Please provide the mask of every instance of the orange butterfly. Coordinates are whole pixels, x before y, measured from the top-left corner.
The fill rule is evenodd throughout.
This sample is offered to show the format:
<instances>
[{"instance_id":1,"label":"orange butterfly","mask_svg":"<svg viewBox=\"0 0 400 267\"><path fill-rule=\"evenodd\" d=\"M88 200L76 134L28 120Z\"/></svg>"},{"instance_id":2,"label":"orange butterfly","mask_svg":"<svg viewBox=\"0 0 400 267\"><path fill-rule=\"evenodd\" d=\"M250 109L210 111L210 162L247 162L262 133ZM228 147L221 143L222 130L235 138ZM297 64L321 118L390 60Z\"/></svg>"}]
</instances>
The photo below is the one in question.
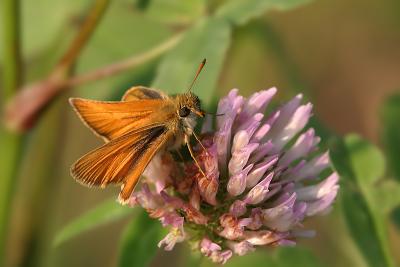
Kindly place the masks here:
<instances>
[{"instance_id":1,"label":"orange butterfly","mask_svg":"<svg viewBox=\"0 0 400 267\"><path fill-rule=\"evenodd\" d=\"M199 98L190 91L205 63L205 59L200 66L192 83L187 93L169 96L157 90L140 86L129 89L123 96L121 101L98 101L75 98L70 98L70 103L86 126L93 130L95 134L103 138L107 143L83 156L72 165L71 174L78 181L89 186L99 186L104 187L109 184L123 184L118 198L121 203L126 203L131 195L141 175L155 154L161 150L168 149L177 149L183 144L187 144L190 153L195 161L192 150L189 144L189 139L192 134L198 139L194 133L197 117L204 117L204 113L201 108Z\"/></svg>"}]
</instances>

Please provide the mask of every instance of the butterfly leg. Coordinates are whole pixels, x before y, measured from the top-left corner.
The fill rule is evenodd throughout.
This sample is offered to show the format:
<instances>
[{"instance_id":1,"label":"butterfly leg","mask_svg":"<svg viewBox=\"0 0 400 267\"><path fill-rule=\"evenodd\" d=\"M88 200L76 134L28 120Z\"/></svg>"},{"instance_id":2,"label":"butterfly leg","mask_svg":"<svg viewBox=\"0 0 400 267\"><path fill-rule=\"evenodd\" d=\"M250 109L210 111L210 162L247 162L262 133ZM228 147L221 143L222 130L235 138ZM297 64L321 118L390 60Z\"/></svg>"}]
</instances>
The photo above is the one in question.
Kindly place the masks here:
<instances>
[{"instance_id":1,"label":"butterfly leg","mask_svg":"<svg viewBox=\"0 0 400 267\"><path fill-rule=\"evenodd\" d=\"M195 138L199 143L206 154L209 155L208 151L207 150L202 143L199 138L194 131L193 134Z\"/></svg>"},{"instance_id":2,"label":"butterfly leg","mask_svg":"<svg viewBox=\"0 0 400 267\"><path fill-rule=\"evenodd\" d=\"M206 177L207 177L205 173L202 169L195 156L191 147L189 140L189 136L187 135L185 135L185 142L188 148L189 152L191 156L195 162L199 170L205 178Z\"/></svg>"},{"instance_id":3,"label":"butterfly leg","mask_svg":"<svg viewBox=\"0 0 400 267\"><path fill-rule=\"evenodd\" d=\"M179 150L180 149L177 149L175 150L177 154L182 162L182 163L186 163L185 162L184 158L182 154Z\"/></svg>"}]
</instances>

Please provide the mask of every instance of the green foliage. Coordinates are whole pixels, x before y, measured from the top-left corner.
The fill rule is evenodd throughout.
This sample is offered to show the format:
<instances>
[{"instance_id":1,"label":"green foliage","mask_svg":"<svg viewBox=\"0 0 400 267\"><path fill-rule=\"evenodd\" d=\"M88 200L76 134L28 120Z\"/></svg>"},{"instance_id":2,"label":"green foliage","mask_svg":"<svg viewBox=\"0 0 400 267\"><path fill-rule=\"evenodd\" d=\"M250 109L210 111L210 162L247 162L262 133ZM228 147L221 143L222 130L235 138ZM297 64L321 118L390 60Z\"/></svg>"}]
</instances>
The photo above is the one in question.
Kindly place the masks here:
<instances>
[{"instance_id":1,"label":"green foliage","mask_svg":"<svg viewBox=\"0 0 400 267\"><path fill-rule=\"evenodd\" d=\"M387 266L386 264L385 255L380 244L380 239L378 235L378 231L369 207L363 195L359 192L345 187L342 191L342 197L341 201L343 206L344 214L350 231L354 239L370 266Z\"/></svg>"},{"instance_id":2,"label":"green foliage","mask_svg":"<svg viewBox=\"0 0 400 267\"><path fill-rule=\"evenodd\" d=\"M144 210L138 214L133 219L126 227L122 235L120 247L118 266L123 267L148 266L158 249L157 245L161 238L165 235L165 231L161 227L160 223L156 220L148 217L148 215Z\"/></svg>"},{"instance_id":3,"label":"green foliage","mask_svg":"<svg viewBox=\"0 0 400 267\"><path fill-rule=\"evenodd\" d=\"M383 216L387 216L395 208L400 205L400 184L397 180L388 178L382 181L376 185L374 190L372 190L373 197L373 201L376 201L378 207Z\"/></svg>"},{"instance_id":4,"label":"green foliage","mask_svg":"<svg viewBox=\"0 0 400 267\"><path fill-rule=\"evenodd\" d=\"M294 266L299 267L318 267L322 266L319 262L311 252L303 248L299 247L295 247L293 248L278 248L274 250L267 251L262 249L260 249L255 252L250 253L244 256L234 256L223 266L230 267L252 266L267 267L290 267ZM215 266L209 259L204 259L203 262L202 267Z\"/></svg>"},{"instance_id":5,"label":"green foliage","mask_svg":"<svg viewBox=\"0 0 400 267\"><path fill-rule=\"evenodd\" d=\"M201 75L201 77L196 83L193 90L200 98L204 102L206 106L210 104L213 98L216 85L230 42L230 36L231 28L225 20L209 18L211 19L201 21L194 26L184 37L182 41L172 50L167 54L160 64L153 85L156 88L160 88L165 91L171 93L185 92L193 79L198 65L205 57L210 61Z\"/></svg>"},{"instance_id":6,"label":"green foliage","mask_svg":"<svg viewBox=\"0 0 400 267\"><path fill-rule=\"evenodd\" d=\"M22 5L22 26L23 30L22 41L25 57L29 58L47 49L66 29L66 25L71 25L70 21L84 13L83 11L88 8L88 1L82 0L71 1L57 0L52 1L46 0L39 0L35 1L24 1Z\"/></svg>"},{"instance_id":7,"label":"green foliage","mask_svg":"<svg viewBox=\"0 0 400 267\"><path fill-rule=\"evenodd\" d=\"M385 203L385 211L392 212L391 217L396 226L400 229L400 183L399 185L400 177L400 125L400 95L396 94L387 98L381 109L382 133L382 140L390 169L388 169L397 181L397 183L393 181L386 183L384 188L379 192L380 197L384 199L383 203Z\"/></svg>"},{"instance_id":8,"label":"green foliage","mask_svg":"<svg viewBox=\"0 0 400 267\"><path fill-rule=\"evenodd\" d=\"M255 19L272 10L287 10L306 4L312 0L224 0L215 11L210 6L210 1L202 0L185 1L173 0L140 0L134 1L122 0L113 2L87 46L83 49L75 70L79 75L147 51L172 36L177 28L184 31L183 39L159 61L154 60L138 68L81 88L77 93L85 97L103 99L118 99L123 91L133 84L151 85L169 93L179 93L187 90L202 59L207 57L208 63L193 90L203 100L205 110L214 104L217 86L235 28ZM398 180L384 178L385 162L383 155L377 148L354 134L339 140L332 147L332 160L341 177L341 202L349 230L369 266L395 266L389 251L385 218L389 213L393 221L400 229L400 185L400 104L400 95L394 95L386 101L381 112L383 134L382 139L388 159L391 175ZM22 35L24 59L28 66L26 73L29 80L42 78L65 50L73 34L78 29L83 17L93 1L38 0L22 2ZM158 250L157 244L165 233L159 222L142 211L130 221L122 235L118 263L120 267L149 265ZM264 266L273 267L306 266L314 267L322 266L310 251L297 247L265 251L261 250L242 257L235 256L225 266ZM105 224L133 214L137 211L121 206L113 200L105 202L72 221L62 229L54 239L54 245L59 245L80 234ZM2 153L0 159L0 173L11 177L21 157L19 136L7 133L0 131L0 148L8 154ZM262 30L269 31L270 37L267 41L287 68L282 68L285 75L294 77L289 57L280 50L284 44L276 41L274 32L262 23ZM33 178L48 175L52 170L43 168L51 165L52 154L48 154L37 167L40 171L27 167ZM0 199L8 199L14 192L13 180L2 180ZM316 120L312 122L326 142L333 134L321 126ZM50 146L56 143L55 125L49 125ZM193 258L191 264L214 265L207 259ZM4 228L8 220L0 218L0 228ZM8 214L9 204L4 202L4 214ZM46 201L46 194L36 202ZM29 156L26 149L24 153Z\"/></svg>"},{"instance_id":9,"label":"green foliage","mask_svg":"<svg viewBox=\"0 0 400 267\"><path fill-rule=\"evenodd\" d=\"M226 19L234 24L238 25L242 25L246 23L250 20L258 17L262 15L266 12L272 10L289 10L308 3L312 0L230 0L217 11L217 15Z\"/></svg>"},{"instance_id":10,"label":"green foliage","mask_svg":"<svg viewBox=\"0 0 400 267\"><path fill-rule=\"evenodd\" d=\"M19 162L20 158L19 154L22 147L22 141L21 136L11 133L0 127L0 146L2 150L0 154L0 226L0 264L2 264L5 247L6 237L8 231L9 223L9 218L11 211L11 201L16 188L15 174L17 173L16 166L15 162ZM7 151L8 153L3 152L3 151Z\"/></svg>"},{"instance_id":11,"label":"green foliage","mask_svg":"<svg viewBox=\"0 0 400 267\"><path fill-rule=\"evenodd\" d=\"M382 128L383 128L382 135L382 140L385 147L385 151L387 156L390 169L396 179L400 181L400 152L399 154L400 148L400 95L398 94L390 97L386 100L381 110Z\"/></svg>"},{"instance_id":12,"label":"green foliage","mask_svg":"<svg viewBox=\"0 0 400 267\"><path fill-rule=\"evenodd\" d=\"M350 135L342 140L338 140L332 151L331 156L334 166L341 176L343 188L342 189L342 201L346 220L353 237L370 266L393 266L392 258L388 249L387 231L381 208L378 201L375 198L376 187L378 180L384 175L384 161L382 153L375 147L356 135Z\"/></svg>"},{"instance_id":13,"label":"green foliage","mask_svg":"<svg viewBox=\"0 0 400 267\"><path fill-rule=\"evenodd\" d=\"M346 148L348 152L349 167L353 174L353 178L355 178L357 183L366 190L369 190L373 184L383 177L385 169L385 162L384 157L381 151L376 147L356 135L347 135L344 140Z\"/></svg>"},{"instance_id":14,"label":"green foliage","mask_svg":"<svg viewBox=\"0 0 400 267\"><path fill-rule=\"evenodd\" d=\"M148 50L162 42L170 37L172 32L166 25L143 16L138 16L138 13L132 8L127 8L127 3L116 1L111 5L100 25L95 32L88 45L83 52L77 65L77 73L83 73L120 61ZM144 85L142 78L144 74L148 72L149 68L155 68L148 64L146 66L142 66L134 71L128 71L107 79L102 79L101 82L95 82L91 84L86 84L79 88L79 95L83 97L101 99L110 98L118 93L120 98L124 91L137 82ZM143 36L141 32L147 32Z\"/></svg>"},{"instance_id":15,"label":"green foliage","mask_svg":"<svg viewBox=\"0 0 400 267\"><path fill-rule=\"evenodd\" d=\"M141 16L136 16L133 9L126 8L126 3L116 2L110 6L101 23L82 54L77 72L86 72L128 57L149 49L170 36L172 32L164 25ZM147 32L145 36L140 35L141 31Z\"/></svg>"},{"instance_id":16,"label":"green foliage","mask_svg":"<svg viewBox=\"0 0 400 267\"><path fill-rule=\"evenodd\" d=\"M19 13L19 3L12 0L6 0L1 2L0 33L0 56L2 72L0 79L1 88L0 97L0 108L1 110L17 91L22 81L21 46L20 40ZM14 191L17 183L15 177L18 170L18 163L21 157L22 143L21 135L12 133L6 130L0 124L0 145L1 149L0 160L0 250L0 265L4 265L7 245L6 246L8 229Z\"/></svg>"},{"instance_id":17,"label":"green foliage","mask_svg":"<svg viewBox=\"0 0 400 267\"><path fill-rule=\"evenodd\" d=\"M152 0L147 8L146 15L150 18L154 20L167 23L178 24L187 24L191 22L195 21L200 18L204 14L205 10L205 0L192 0L190 1L172 0L167 1L163 0Z\"/></svg>"},{"instance_id":18,"label":"green foliage","mask_svg":"<svg viewBox=\"0 0 400 267\"><path fill-rule=\"evenodd\" d=\"M133 212L132 208L122 206L113 199L112 200L108 200L84 214L75 219L66 225L56 236L54 240L54 245L57 246L66 241L82 233L100 226L110 222L115 221L122 218L132 214Z\"/></svg>"},{"instance_id":19,"label":"green foliage","mask_svg":"<svg viewBox=\"0 0 400 267\"><path fill-rule=\"evenodd\" d=\"M399 230L400 230L400 206L393 210L393 211L391 215L393 221Z\"/></svg>"}]
</instances>

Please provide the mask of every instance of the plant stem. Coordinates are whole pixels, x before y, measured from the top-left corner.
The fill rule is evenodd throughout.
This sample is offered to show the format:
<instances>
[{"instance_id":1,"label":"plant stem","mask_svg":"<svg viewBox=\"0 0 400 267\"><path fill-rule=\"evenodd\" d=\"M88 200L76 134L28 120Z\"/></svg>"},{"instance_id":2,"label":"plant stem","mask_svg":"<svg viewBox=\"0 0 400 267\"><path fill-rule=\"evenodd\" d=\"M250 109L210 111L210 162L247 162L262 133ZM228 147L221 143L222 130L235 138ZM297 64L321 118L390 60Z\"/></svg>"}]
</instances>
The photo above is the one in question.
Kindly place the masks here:
<instances>
[{"instance_id":1,"label":"plant stem","mask_svg":"<svg viewBox=\"0 0 400 267\"><path fill-rule=\"evenodd\" d=\"M44 242L47 238L47 232L51 220L42 218L53 218L54 212L54 202L48 200L56 197L56 190L59 180L53 178L63 151L60 148L63 129L64 114L67 107L65 106L66 96L59 98L50 105L35 128L30 134L29 141L24 148L24 156L20 163L19 174L21 178L28 176L31 182L28 182L29 190L24 195L22 207L25 218L25 224L23 230L24 236L20 238L19 249L20 260L16 265L27 267L43 266L43 261L47 257L42 257L47 248Z\"/></svg>"},{"instance_id":2,"label":"plant stem","mask_svg":"<svg viewBox=\"0 0 400 267\"><path fill-rule=\"evenodd\" d=\"M79 85L111 76L128 70L141 65L159 56L170 49L176 45L183 35L180 33L175 35L169 39L157 46L150 50L138 55L135 55L129 58L109 65L90 72L73 77L65 82L65 86L75 86Z\"/></svg>"},{"instance_id":3,"label":"plant stem","mask_svg":"<svg viewBox=\"0 0 400 267\"><path fill-rule=\"evenodd\" d=\"M0 267L5 261L5 254L8 224L10 215L11 200L16 182L17 167L20 158L21 140L22 136L9 133L2 129L0 134L1 150L7 152L1 154L0 163ZM10 97L14 96L16 91L20 84L21 67L20 60L19 21L19 0L4 0L2 8L3 14L2 23L4 26L4 46L3 55L4 61L3 65L4 75L4 104ZM70 74L74 64L83 48L86 44L101 18L108 5L111 0L96 0L81 28L75 39L72 42L69 48L47 79L50 85L60 83L67 79ZM33 90L23 91L17 95L11 106L15 105L15 111L20 114L27 105L36 113L40 111L57 95L58 91L50 86L46 86L50 91L44 92L45 100L40 93L33 98L31 94ZM11 121L18 120L18 116L11 118ZM37 105L30 106L34 99Z\"/></svg>"},{"instance_id":4,"label":"plant stem","mask_svg":"<svg viewBox=\"0 0 400 267\"><path fill-rule=\"evenodd\" d=\"M10 129L22 132L33 126L40 114L49 103L65 88L64 84L68 79L71 74L71 71L79 55L91 36L106 10L110 0L95 0L93 5L88 14L78 33L63 56L50 74L42 80L34 84L26 86L14 97L12 101L7 107L5 114L5 122Z\"/></svg>"},{"instance_id":5,"label":"plant stem","mask_svg":"<svg viewBox=\"0 0 400 267\"><path fill-rule=\"evenodd\" d=\"M76 61L78 57L81 52L97 26L99 22L103 16L111 0L96 0L92 8L86 18L77 35L69 47L69 48L61 59L56 69L60 68L64 69L68 71Z\"/></svg>"},{"instance_id":6,"label":"plant stem","mask_svg":"<svg viewBox=\"0 0 400 267\"><path fill-rule=\"evenodd\" d=\"M3 39L4 48L3 46L3 97L4 101L10 98L15 92L19 85L21 73L20 39L19 30L19 0L4 0L3 2L2 9Z\"/></svg>"},{"instance_id":7,"label":"plant stem","mask_svg":"<svg viewBox=\"0 0 400 267\"><path fill-rule=\"evenodd\" d=\"M0 266L4 265L6 252L5 253L9 220L10 214L11 201L16 181L16 177L18 162L20 158L21 136L6 131L2 128L0 131L0 145L2 152L0 156ZM19 0L3 0L2 7L3 43L3 89L2 95L3 105L15 93L21 82L21 60L20 47Z\"/></svg>"}]
</instances>

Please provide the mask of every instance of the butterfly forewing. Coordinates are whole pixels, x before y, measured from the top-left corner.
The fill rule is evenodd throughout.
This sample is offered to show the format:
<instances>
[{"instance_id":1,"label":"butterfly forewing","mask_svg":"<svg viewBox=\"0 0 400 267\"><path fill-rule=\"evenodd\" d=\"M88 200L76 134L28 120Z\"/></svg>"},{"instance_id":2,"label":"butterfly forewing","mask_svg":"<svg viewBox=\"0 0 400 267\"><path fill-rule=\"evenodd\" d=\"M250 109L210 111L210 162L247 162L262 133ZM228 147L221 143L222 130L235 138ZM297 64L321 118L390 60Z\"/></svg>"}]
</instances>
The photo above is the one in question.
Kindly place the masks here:
<instances>
[{"instance_id":1,"label":"butterfly forewing","mask_svg":"<svg viewBox=\"0 0 400 267\"><path fill-rule=\"evenodd\" d=\"M145 126L159 122L162 123L155 113L160 109L168 107L169 102L161 99L148 99L137 101L116 102L88 100L77 98L71 98L70 102L82 120L91 129L106 140L111 140L124 135L132 131L137 130Z\"/></svg>"}]
</instances>

